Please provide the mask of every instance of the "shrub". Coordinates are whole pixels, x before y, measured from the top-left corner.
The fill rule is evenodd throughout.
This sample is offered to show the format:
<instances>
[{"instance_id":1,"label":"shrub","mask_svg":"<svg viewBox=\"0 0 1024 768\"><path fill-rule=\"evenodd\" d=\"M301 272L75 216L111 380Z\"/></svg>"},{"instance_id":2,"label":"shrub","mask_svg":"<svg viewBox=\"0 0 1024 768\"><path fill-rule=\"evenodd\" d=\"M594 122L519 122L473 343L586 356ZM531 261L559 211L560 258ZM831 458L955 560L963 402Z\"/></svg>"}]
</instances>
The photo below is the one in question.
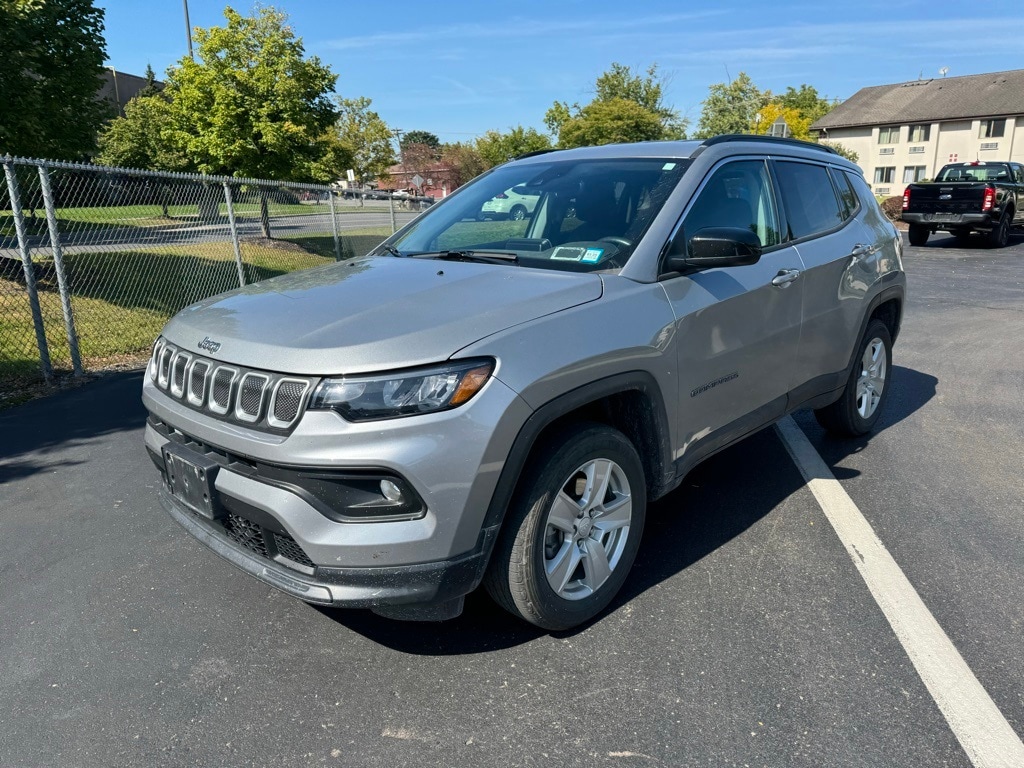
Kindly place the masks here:
<instances>
[{"instance_id":1,"label":"shrub","mask_svg":"<svg viewBox=\"0 0 1024 768\"><path fill-rule=\"evenodd\" d=\"M903 200L902 196L893 196L887 198L881 202L881 207L883 212L890 221L899 221L902 213Z\"/></svg>"}]
</instances>

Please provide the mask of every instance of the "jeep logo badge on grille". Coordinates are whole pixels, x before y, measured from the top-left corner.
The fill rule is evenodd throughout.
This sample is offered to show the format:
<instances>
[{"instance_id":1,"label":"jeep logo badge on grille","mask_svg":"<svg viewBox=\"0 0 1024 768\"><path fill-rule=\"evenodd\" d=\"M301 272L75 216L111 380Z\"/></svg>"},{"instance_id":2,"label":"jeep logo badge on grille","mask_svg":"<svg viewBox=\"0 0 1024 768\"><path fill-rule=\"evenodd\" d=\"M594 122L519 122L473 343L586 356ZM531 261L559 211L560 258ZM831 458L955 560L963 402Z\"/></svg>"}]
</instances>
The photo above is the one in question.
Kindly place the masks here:
<instances>
[{"instance_id":1,"label":"jeep logo badge on grille","mask_svg":"<svg viewBox=\"0 0 1024 768\"><path fill-rule=\"evenodd\" d=\"M221 343L214 341L207 336L198 344L198 348L209 351L211 353L215 353L221 348Z\"/></svg>"}]
</instances>

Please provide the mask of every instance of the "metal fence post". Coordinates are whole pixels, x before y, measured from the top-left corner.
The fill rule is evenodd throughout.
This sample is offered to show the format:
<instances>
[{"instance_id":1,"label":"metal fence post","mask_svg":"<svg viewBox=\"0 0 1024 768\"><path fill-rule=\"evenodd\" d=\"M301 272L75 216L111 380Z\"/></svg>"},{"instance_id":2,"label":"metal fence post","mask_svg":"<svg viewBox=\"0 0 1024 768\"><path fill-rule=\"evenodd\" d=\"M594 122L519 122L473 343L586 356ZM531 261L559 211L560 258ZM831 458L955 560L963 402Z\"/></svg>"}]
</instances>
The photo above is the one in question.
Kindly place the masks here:
<instances>
[{"instance_id":1,"label":"metal fence post","mask_svg":"<svg viewBox=\"0 0 1024 768\"><path fill-rule=\"evenodd\" d=\"M328 191L330 205L333 233L334 246L336 258L336 262L341 260L341 253L337 215L335 208L334 195L333 191Z\"/></svg>"},{"instance_id":2,"label":"metal fence post","mask_svg":"<svg viewBox=\"0 0 1024 768\"><path fill-rule=\"evenodd\" d=\"M46 212L55 268L62 307L65 329L67 336L74 374L79 377L84 373L82 368L69 288L64 267L62 248L54 200L47 166L40 164L38 168Z\"/></svg>"},{"instance_id":3,"label":"metal fence post","mask_svg":"<svg viewBox=\"0 0 1024 768\"><path fill-rule=\"evenodd\" d=\"M392 233L393 234L397 231L396 220L394 206L394 198L389 195L388 199L389 203L390 217Z\"/></svg>"},{"instance_id":4,"label":"metal fence post","mask_svg":"<svg viewBox=\"0 0 1024 768\"><path fill-rule=\"evenodd\" d=\"M19 249L22 261L26 286L40 359L40 364L44 379L48 382L52 381L53 373L37 291L34 269L28 244L19 187L13 163L5 160L4 167Z\"/></svg>"},{"instance_id":5,"label":"metal fence post","mask_svg":"<svg viewBox=\"0 0 1024 768\"><path fill-rule=\"evenodd\" d=\"M240 286L245 286L246 284L240 247L240 243L234 213L232 192L229 183L224 181L223 185L230 228Z\"/></svg>"}]
</instances>

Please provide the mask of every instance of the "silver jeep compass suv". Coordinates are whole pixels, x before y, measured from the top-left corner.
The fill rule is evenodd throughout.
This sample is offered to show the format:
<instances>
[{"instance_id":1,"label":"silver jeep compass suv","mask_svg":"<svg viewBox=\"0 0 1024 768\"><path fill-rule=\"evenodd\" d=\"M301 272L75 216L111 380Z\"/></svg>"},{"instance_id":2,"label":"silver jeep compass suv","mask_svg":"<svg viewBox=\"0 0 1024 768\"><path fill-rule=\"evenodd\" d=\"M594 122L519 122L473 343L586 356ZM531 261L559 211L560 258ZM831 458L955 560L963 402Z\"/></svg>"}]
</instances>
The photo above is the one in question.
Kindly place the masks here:
<instances>
[{"instance_id":1,"label":"silver jeep compass suv","mask_svg":"<svg viewBox=\"0 0 1024 768\"><path fill-rule=\"evenodd\" d=\"M361 258L269 280L192 305L170 321L156 343L142 395L149 414L144 441L164 481L160 494L167 511L189 532L234 564L268 584L311 603L366 608L394 618L439 620L459 614L465 595L483 583L499 604L528 621L551 630L579 625L605 609L627 577L639 547L647 503L673 490L696 463L798 408L811 407L828 430L853 436L871 430L888 395L892 344L899 329L905 289L900 236L880 211L858 168L823 146L765 137L723 136L711 140L618 145L536 154L502 165L474 180ZM510 187L536 197L536 206L521 220L479 221L481 206Z\"/></svg>"}]
</instances>

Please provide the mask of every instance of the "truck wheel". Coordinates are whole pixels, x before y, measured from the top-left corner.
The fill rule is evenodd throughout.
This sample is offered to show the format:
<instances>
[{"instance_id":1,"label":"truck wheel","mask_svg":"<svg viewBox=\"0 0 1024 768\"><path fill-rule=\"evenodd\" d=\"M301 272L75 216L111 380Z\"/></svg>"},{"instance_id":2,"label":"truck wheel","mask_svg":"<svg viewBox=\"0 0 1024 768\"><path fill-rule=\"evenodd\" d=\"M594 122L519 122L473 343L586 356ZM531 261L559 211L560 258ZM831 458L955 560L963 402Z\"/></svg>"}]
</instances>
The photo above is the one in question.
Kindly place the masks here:
<instances>
[{"instance_id":1,"label":"truck wheel","mask_svg":"<svg viewBox=\"0 0 1024 768\"><path fill-rule=\"evenodd\" d=\"M510 613L548 630L563 630L582 624L606 608L624 583L639 547L646 512L646 487L644 473L636 449L621 432L603 425L583 422L557 433L531 460L523 474L485 578L485 586L492 598Z\"/></svg>"},{"instance_id":2,"label":"truck wheel","mask_svg":"<svg viewBox=\"0 0 1024 768\"><path fill-rule=\"evenodd\" d=\"M870 321L858 349L858 357L840 398L831 405L814 411L816 419L826 431L840 436L853 437L863 435L870 431L879 418L888 394L888 378L891 365L891 336L886 325L877 319Z\"/></svg>"},{"instance_id":3,"label":"truck wheel","mask_svg":"<svg viewBox=\"0 0 1024 768\"><path fill-rule=\"evenodd\" d=\"M929 237L930 233L929 228L919 225L909 225L909 241L912 246L921 246L925 245Z\"/></svg>"},{"instance_id":4,"label":"truck wheel","mask_svg":"<svg viewBox=\"0 0 1024 768\"><path fill-rule=\"evenodd\" d=\"M510 209L509 218L517 221L525 219L527 214L527 209L522 205L517 204Z\"/></svg>"},{"instance_id":5,"label":"truck wheel","mask_svg":"<svg viewBox=\"0 0 1024 768\"><path fill-rule=\"evenodd\" d=\"M1012 211L1005 211L998 224L988 235L988 242L990 247L999 248L1005 247L1008 242L1010 227L1010 223L1012 219Z\"/></svg>"}]
</instances>

